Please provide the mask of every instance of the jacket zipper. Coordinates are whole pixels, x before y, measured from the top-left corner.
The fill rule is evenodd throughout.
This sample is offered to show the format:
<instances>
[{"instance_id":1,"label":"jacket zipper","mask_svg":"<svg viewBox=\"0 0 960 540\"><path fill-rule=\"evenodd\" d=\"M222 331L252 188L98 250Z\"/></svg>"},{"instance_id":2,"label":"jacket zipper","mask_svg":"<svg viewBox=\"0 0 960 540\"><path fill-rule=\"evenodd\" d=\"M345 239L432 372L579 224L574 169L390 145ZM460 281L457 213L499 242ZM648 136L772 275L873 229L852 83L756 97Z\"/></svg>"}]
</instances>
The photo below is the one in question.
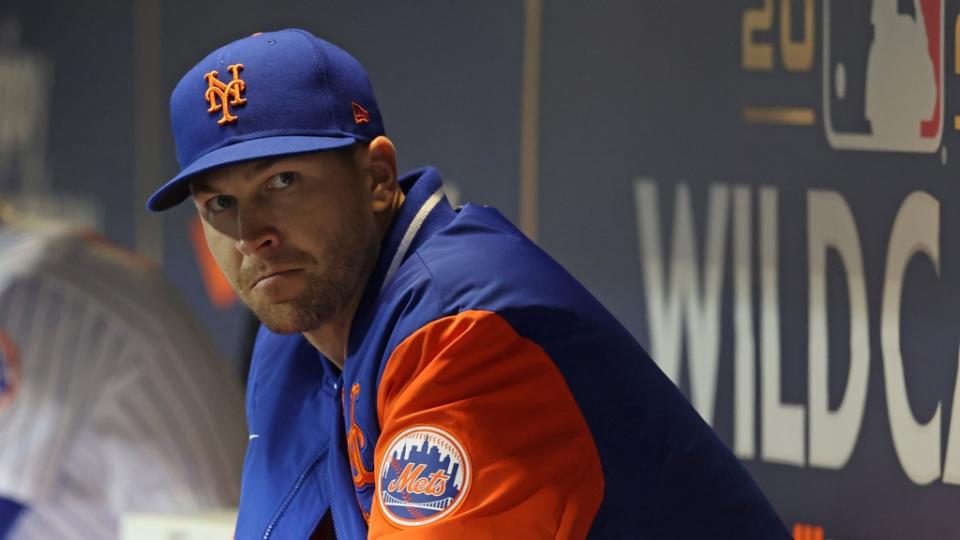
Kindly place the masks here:
<instances>
[{"instance_id":1,"label":"jacket zipper","mask_svg":"<svg viewBox=\"0 0 960 540\"><path fill-rule=\"evenodd\" d=\"M326 481L328 490L330 490L331 495L330 500L330 505L329 509L334 532L335 539L339 540L341 537L338 531L337 526L337 520L335 516L334 504L333 487L330 478L329 473L325 472L324 476Z\"/></svg>"},{"instance_id":2,"label":"jacket zipper","mask_svg":"<svg viewBox=\"0 0 960 540\"><path fill-rule=\"evenodd\" d=\"M336 498L329 471L329 467L330 461L328 461L328 466L324 471L324 478L327 484L327 488L330 494L329 498L330 502L329 508L335 539L340 540L341 538L337 528L337 520L335 514L334 502ZM340 395L337 399L337 413L335 421L338 422L336 433L340 433L344 420L342 407L343 401L343 374L341 373L334 385L335 391L339 391ZM335 441L338 446L343 441ZM339 459L339 453L334 457ZM339 448L336 445L334 449Z\"/></svg>"},{"instance_id":3,"label":"jacket zipper","mask_svg":"<svg viewBox=\"0 0 960 540\"><path fill-rule=\"evenodd\" d=\"M306 479L310 474L320 460L322 455L330 449L325 449L310 465L309 467L302 472L291 491L284 500L279 510L272 519L264 533L262 540L269 540L276 525L280 518L281 518ZM332 503L331 510L332 512Z\"/></svg>"}]
</instances>

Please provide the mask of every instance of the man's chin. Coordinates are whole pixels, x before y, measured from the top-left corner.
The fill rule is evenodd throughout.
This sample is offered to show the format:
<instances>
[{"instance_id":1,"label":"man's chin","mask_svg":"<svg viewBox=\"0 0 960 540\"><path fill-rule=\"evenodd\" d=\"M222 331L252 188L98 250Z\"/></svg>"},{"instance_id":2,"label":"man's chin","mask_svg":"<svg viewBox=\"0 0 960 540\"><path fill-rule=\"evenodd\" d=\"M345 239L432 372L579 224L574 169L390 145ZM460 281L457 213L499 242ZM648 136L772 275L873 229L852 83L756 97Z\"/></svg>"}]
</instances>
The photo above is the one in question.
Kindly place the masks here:
<instances>
[{"instance_id":1,"label":"man's chin","mask_svg":"<svg viewBox=\"0 0 960 540\"><path fill-rule=\"evenodd\" d=\"M305 332L306 330L295 325L285 324L277 324L272 321L265 321L261 318L261 322L272 332L276 334L288 335Z\"/></svg>"},{"instance_id":2,"label":"man's chin","mask_svg":"<svg viewBox=\"0 0 960 540\"><path fill-rule=\"evenodd\" d=\"M275 304L263 307L256 307L252 308L258 319L271 331L278 334L289 334L300 333L314 330L322 324L323 318L318 316L317 311L286 303L281 304Z\"/></svg>"}]
</instances>

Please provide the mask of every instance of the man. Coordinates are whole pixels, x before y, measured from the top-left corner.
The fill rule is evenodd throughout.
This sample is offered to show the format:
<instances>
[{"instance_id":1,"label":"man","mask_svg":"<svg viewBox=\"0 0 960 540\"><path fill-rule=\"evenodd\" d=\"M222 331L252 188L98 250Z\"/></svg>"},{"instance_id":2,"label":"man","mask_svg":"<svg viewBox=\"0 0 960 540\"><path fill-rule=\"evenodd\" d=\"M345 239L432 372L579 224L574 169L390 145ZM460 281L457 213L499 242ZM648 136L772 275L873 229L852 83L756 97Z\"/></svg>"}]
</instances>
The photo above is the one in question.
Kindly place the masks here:
<instances>
[{"instance_id":1,"label":"man","mask_svg":"<svg viewBox=\"0 0 960 540\"><path fill-rule=\"evenodd\" d=\"M623 327L577 282L493 209L470 205L454 210L445 200L438 171L427 167L397 179L395 148L386 136L371 86L361 64L339 48L297 29L245 37L212 53L184 76L171 96L172 122L181 172L152 195L147 205L158 212L191 197L204 221L205 235L218 262L240 295L264 323L255 346L247 397L249 436L236 538L583 538L789 538L782 524L743 468Z\"/></svg>"},{"instance_id":2,"label":"man","mask_svg":"<svg viewBox=\"0 0 960 540\"><path fill-rule=\"evenodd\" d=\"M96 238L63 225L32 219L0 204L0 484L0 538L117 540L120 515L127 512L185 512L234 506L237 502L244 437L240 386L159 272L152 266Z\"/></svg>"}]
</instances>

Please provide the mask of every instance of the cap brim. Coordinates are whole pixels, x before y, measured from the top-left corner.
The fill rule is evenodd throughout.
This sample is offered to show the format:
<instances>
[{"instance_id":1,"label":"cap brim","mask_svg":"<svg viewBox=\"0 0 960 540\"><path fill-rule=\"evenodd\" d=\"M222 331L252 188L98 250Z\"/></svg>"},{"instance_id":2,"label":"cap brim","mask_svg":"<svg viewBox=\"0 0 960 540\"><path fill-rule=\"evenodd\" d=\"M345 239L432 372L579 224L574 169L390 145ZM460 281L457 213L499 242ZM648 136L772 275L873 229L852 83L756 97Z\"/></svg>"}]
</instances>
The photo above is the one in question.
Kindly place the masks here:
<instances>
[{"instance_id":1,"label":"cap brim","mask_svg":"<svg viewBox=\"0 0 960 540\"><path fill-rule=\"evenodd\" d=\"M188 180L194 176L221 166L257 159L302 153L336 149L351 145L358 140L352 137L284 136L277 136L254 139L229 145L208 153L192 163L151 195L147 202L147 209L154 211L163 211L180 203L190 195Z\"/></svg>"}]
</instances>

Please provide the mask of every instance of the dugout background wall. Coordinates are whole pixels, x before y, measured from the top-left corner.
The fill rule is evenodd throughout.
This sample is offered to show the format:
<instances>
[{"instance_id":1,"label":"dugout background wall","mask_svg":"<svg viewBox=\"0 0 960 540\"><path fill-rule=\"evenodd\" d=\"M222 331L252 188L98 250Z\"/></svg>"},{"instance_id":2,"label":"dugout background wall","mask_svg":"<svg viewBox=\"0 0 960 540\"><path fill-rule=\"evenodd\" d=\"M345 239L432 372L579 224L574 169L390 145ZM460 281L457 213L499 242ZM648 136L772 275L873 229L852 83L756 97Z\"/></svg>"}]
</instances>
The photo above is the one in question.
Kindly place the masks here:
<instances>
[{"instance_id":1,"label":"dugout background wall","mask_svg":"<svg viewBox=\"0 0 960 540\"><path fill-rule=\"evenodd\" d=\"M159 216L142 210L146 194L176 170L166 111L166 99L181 74L214 47L246 34L286 26L302 26L350 50L368 67L404 171L425 164L439 165L458 200L491 204L522 226L593 291L643 343L745 463L791 528L795 522L822 527L828 539L951 538L960 532L960 516L953 510L960 491L960 419L957 409L960 306L958 91L958 2L943 0L739 0L732 2L577 1L259 2L71 2L4 0L0 7L0 192L35 210L94 224L114 240L158 259L207 323L228 356L240 365L250 318L210 272L189 204Z\"/></svg>"}]
</instances>

